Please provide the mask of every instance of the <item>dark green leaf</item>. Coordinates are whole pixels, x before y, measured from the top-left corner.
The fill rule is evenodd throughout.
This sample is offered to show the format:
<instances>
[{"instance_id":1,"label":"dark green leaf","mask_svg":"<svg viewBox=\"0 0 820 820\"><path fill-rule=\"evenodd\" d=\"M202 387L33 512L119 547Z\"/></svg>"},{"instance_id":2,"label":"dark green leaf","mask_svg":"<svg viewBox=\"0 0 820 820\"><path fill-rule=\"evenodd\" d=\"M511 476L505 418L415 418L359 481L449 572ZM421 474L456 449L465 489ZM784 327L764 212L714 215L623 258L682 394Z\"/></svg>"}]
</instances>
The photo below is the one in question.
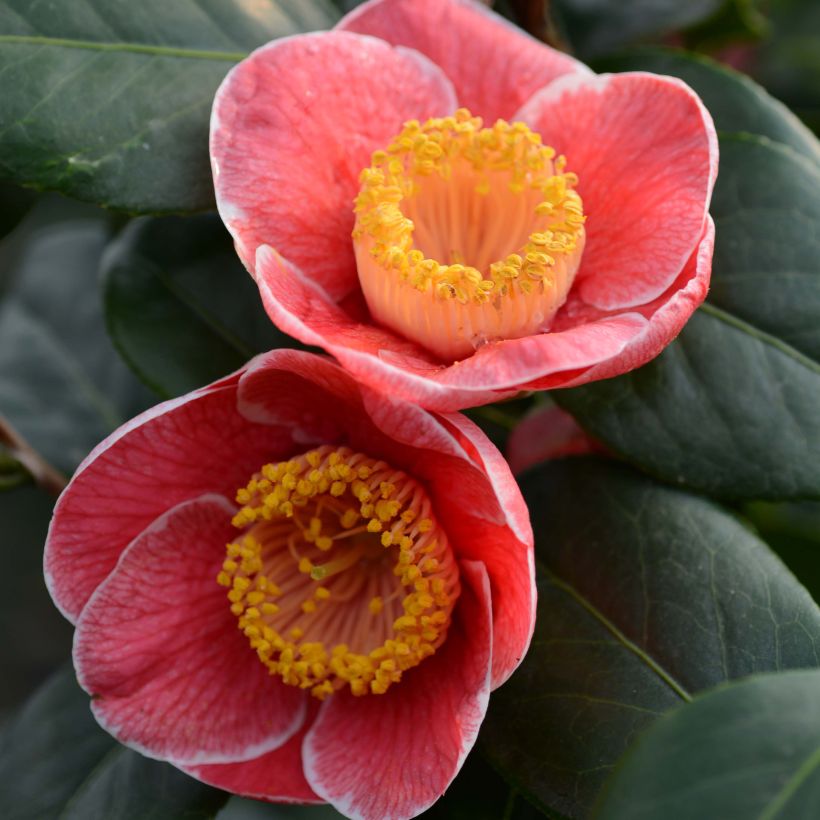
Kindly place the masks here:
<instances>
[{"instance_id":1,"label":"dark green leaf","mask_svg":"<svg viewBox=\"0 0 820 820\"><path fill-rule=\"evenodd\" d=\"M656 483L615 462L580 457L547 463L525 474L521 486L531 512L535 534L539 598L536 632L528 656L510 681L493 694L482 738L484 751L512 782L547 808L571 817L585 817L608 773L636 735L667 710L691 698L692 693L749 673L820 665L820 611L794 577L751 531L711 502Z\"/></svg>"},{"instance_id":2,"label":"dark green leaf","mask_svg":"<svg viewBox=\"0 0 820 820\"><path fill-rule=\"evenodd\" d=\"M294 340L277 330L265 313L256 286L239 261L231 241L219 218L211 214L190 218L147 219L134 221L110 248L103 266L104 295L109 331L118 348L137 374L161 396L175 396L201 386L235 370L256 354L273 348L298 345Z\"/></svg>"},{"instance_id":3,"label":"dark green leaf","mask_svg":"<svg viewBox=\"0 0 820 820\"><path fill-rule=\"evenodd\" d=\"M66 669L55 676L36 693L0 735L0 802L5 820L38 820L55 817L83 820L102 818L109 820L166 820L170 818L211 818L228 796L193 780L167 764L147 759L121 746L97 726L89 709L88 696L77 686L72 669Z\"/></svg>"},{"instance_id":4,"label":"dark green leaf","mask_svg":"<svg viewBox=\"0 0 820 820\"><path fill-rule=\"evenodd\" d=\"M622 0L555 0L555 11L576 52L585 60L602 55L635 42L647 36L670 31L695 23L711 15L721 4L723 0L692 0L686 4L675 0L637 0L627 3Z\"/></svg>"},{"instance_id":5,"label":"dark green leaf","mask_svg":"<svg viewBox=\"0 0 820 820\"><path fill-rule=\"evenodd\" d=\"M0 677L0 712L3 718L32 692L70 653L72 629L51 603L43 581L42 552L54 499L35 486L28 484L0 494L0 543L2 547L3 572L0 576L0 644L3 648L2 673ZM0 796L0 807L6 805Z\"/></svg>"},{"instance_id":6,"label":"dark green leaf","mask_svg":"<svg viewBox=\"0 0 820 820\"><path fill-rule=\"evenodd\" d=\"M820 222L820 169L787 148L760 138L736 136L721 139L721 165L712 210L717 225L711 291L706 305L690 320L677 340L653 362L622 377L552 394L588 431L628 459L661 478L727 498L777 498L820 497L820 243L815 226Z\"/></svg>"},{"instance_id":7,"label":"dark green leaf","mask_svg":"<svg viewBox=\"0 0 820 820\"><path fill-rule=\"evenodd\" d=\"M701 820L705 818L809 819L817 817L820 800L820 672L815 670L760 676L710 692L659 720L630 750L607 787L593 816L599 820L658 820L663 817L678 820Z\"/></svg>"},{"instance_id":8,"label":"dark green leaf","mask_svg":"<svg viewBox=\"0 0 820 820\"><path fill-rule=\"evenodd\" d=\"M134 212L161 212L206 209L214 203L207 148L209 114L214 93L230 67L252 49L272 39L297 32L330 27L335 17L323 0L264 0L252 3L235 0L146 0L136 3L106 0L76 0L70 3L33 3L28 0L0 0L0 63L4 92L0 101L0 176L31 186L57 190L75 197Z\"/></svg>"},{"instance_id":9,"label":"dark green leaf","mask_svg":"<svg viewBox=\"0 0 820 820\"><path fill-rule=\"evenodd\" d=\"M789 146L813 161L820 163L820 143L814 135L789 109L746 76L704 56L670 49L656 48L640 48L603 61L595 67L607 71L644 71L679 77L695 90L708 108L719 132L744 132L766 137Z\"/></svg>"},{"instance_id":10,"label":"dark green leaf","mask_svg":"<svg viewBox=\"0 0 820 820\"><path fill-rule=\"evenodd\" d=\"M61 222L41 230L31 237L0 307L0 411L30 444L57 468L70 473L93 446L111 430L148 404L148 395L123 364L109 342L103 322L97 281L99 261L109 235L104 221L98 218Z\"/></svg>"}]
</instances>

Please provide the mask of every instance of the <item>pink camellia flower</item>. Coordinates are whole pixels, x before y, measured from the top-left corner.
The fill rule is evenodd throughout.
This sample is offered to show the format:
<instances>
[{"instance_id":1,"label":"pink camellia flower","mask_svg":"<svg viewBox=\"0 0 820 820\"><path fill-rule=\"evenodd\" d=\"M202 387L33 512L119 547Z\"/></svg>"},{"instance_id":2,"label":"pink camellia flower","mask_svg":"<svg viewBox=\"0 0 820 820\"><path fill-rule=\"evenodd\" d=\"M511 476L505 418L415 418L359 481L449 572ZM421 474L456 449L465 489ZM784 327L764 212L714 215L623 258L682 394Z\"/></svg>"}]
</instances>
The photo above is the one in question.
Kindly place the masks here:
<instances>
[{"instance_id":1,"label":"pink camellia flower","mask_svg":"<svg viewBox=\"0 0 820 820\"><path fill-rule=\"evenodd\" d=\"M211 152L218 208L275 324L298 339L325 348L360 380L381 391L439 410L453 410L513 396L520 390L565 387L617 375L647 362L673 339L707 292L714 234L708 208L717 169L717 142L710 116L693 91L678 79L642 73L597 76L573 59L534 41L473 0L370 0L343 19L335 31L297 36L269 43L233 69L217 93L212 115Z\"/></svg>"},{"instance_id":2,"label":"pink camellia flower","mask_svg":"<svg viewBox=\"0 0 820 820\"><path fill-rule=\"evenodd\" d=\"M535 603L532 535L526 506L504 460L479 429L459 414L437 415L360 386L336 363L313 354L282 349L253 359L241 372L141 414L105 440L85 459L57 504L46 547L46 578L55 603L76 626L74 660L79 682L93 696L92 709L100 724L125 744L231 792L273 801L328 802L352 818L412 818L435 802L455 776L475 740L492 689L503 683L519 663L533 634Z\"/></svg>"}]
</instances>

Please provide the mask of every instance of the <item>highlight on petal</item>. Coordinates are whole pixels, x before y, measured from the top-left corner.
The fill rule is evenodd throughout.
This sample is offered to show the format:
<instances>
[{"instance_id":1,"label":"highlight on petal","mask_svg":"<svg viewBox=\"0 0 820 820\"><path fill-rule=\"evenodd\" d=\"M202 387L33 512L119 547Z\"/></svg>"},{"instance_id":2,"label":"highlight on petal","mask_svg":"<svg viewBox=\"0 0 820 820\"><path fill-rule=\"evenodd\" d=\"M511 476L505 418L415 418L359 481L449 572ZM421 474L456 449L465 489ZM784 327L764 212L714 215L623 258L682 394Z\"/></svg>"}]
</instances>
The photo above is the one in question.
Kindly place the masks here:
<instances>
[{"instance_id":1,"label":"highlight on petal","mask_svg":"<svg viewBox=\"0 0 820 820\"><path fill-rule=\"evenodd\" d=\"M337 28L376 36L391 43L416 49L427 56L442 69L453 82L460 103L491 123L498 118L508 119L534 93L557 77L569 73L591 74L587 67L572 58L537 41L480 3L472 0L370 0L352 11L338 24Z\"/></svg>"},{"instance_id":2,"label":"highlight on petal","mask_svg":"<svg viewBox=\"0 0 820 820\"><path fill-rule=\"evenodd\" d=\"M182 769L203 782L245 797L280 803L297 803L301 804L324 803L309 786L303 772L302 747L305 736L312 725L320 705L318 700L310 697L306 717L302 728L280 747L250 760L233 763L192 766L182 765Z\"/></svg>"},{"instance_id":3,"label":"highlight on petal","mask_svg":"<svg viewBox=\"0 0 820 820\"><path fill-rule=\"evenodd\" d=\"M161 404L134 418L102 442L82 463L56 505L45 548L45 574L50 593L67 619L75 621L92 592L110 573L126 545L161 514L182 501L210 491L233 497L234 490L261 464L293 446L288 429L252 424L236 411L236 378Z\"/></svg>"},{"instance_id":4,"label":"highlight on petal","mask_svg":"<svg viewBox=\"0 0 820 820\"><path fill-rule=\"evenodd\" d=\"M80 684L93 696L92 709L99 723L120 741L151 757L187 764L222 763L253 758L284 744L304 722L307 694L272 678L247 646L216 577L223 563L225 543L234 536L231 520L237 508L219 495L206 495L178 505L160 517L129 545L111 575L97 588L78 621L73 657Z\"/></svg>"},{"instance_id":5,"label":"highlight on petal","mask_svg":"<svg viewBox=\"0 0 820 820\"><path fill-rule=\"evenodd\" d=\"M230 71L216 95L211 122L211 154L218 209L247 268L253 272L257 247L267 243L305 270L333 299L340 299L356 286L356 271L350 234L353 227L352 202L358 189L358 175L369 163L371 153L398 131L404 121L448 114L457 107L452 87L445 75L421 53L391 46L381 40L349 32L336 31L283 38L260 48Z\"/></svg>"},{"instance_id":6,"label":"highlight on petal","mask_svg":"<svg viewBox=\"0 0 820 820\"><path fill-rule=\"evenodd\" d=\"M665 292L681 272L703 232L717 170L718 144L711 117L695 93L683 82L674 78L638 72L611 75L587 76L578 74L560 78L536 94L516 116L542 135L545 141L564 154L580 179L578 187L587 216L585 249L574 290L585 302L606 311L640 306Z\"/></svg>"},{"instance_id":7,"label":"highlight on petal","mask_svg":"<svg viewBox=\"0 0 820 820\"><path fill-rule=\"evenodd\" d=\"M407 674L400 684L381 696L357 698L343 691L326 700L306 737L303 749L306 778L315 792L347 816L361 820L401 820L419 815L441 796L458 771L474 743L489 700L492 645L491 604L488 576L480 562L464 562L461 566L463 589L447 640L437 653ZM367 766L353 750L366 750Z\"/></svg>"}]
</instances>

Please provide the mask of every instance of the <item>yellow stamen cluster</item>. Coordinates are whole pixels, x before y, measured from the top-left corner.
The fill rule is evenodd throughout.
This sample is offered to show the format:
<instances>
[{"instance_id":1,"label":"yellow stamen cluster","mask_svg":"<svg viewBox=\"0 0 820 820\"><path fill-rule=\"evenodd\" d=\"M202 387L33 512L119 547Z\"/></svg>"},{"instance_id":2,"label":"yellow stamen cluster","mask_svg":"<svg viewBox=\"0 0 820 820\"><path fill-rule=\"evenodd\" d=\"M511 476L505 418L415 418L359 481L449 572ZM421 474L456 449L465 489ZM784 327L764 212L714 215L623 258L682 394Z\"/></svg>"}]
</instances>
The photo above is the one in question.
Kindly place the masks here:
<instances>
[{"instance_id":1,"label":"yellow stamen cluster","mask_svg":"<svg viewBox=\"0 0 820 820\"><path fill-rule=\"evenodd\" d=\"M368 241L370 253L381 268L393 272L404 282L422 292L431 292L440 298L482 304L498 296L506 296L516 289L528 295L538 283L549 283L556 258L570 256L583 241L583 204L575 188L578 182L576 174L565 172L566 159L541 142L541 137L522 123L499 120L490 128L482 128L482 119L461 108L453 117L408 122L387 149L374 152L371 166L360 173L361 188L354 205L357 216L354 239ZM523 247L490 264L484 271L457 260L450 264L428 258L414 244L414 223L402 209L423 187L425 178L439 177L448 181L465 163L475 177L474 193L482 197L491 194L491 179L503 174L510 193L537 192L533 212L533 230Z\"/></svg>"},{"instance_id":2,"label":"yellow stamen cluster","mask_svg":"<svg viewBox=\"0 0 820 820\"><path fill-rule=\"evenodd\" d=\"M451 611L460 590L457 567L445 535L435 523L428 497L419 484L401 471L345 448L324 446L281 463L265 465L236 496L241 508L232 521L244 534L227 546L227 555L216 581L227 588L232 611L260 660L286 683L308 689L320 699L347 684L355 695L384 693L407 670L433 654L446 637Z\"/></svg>"}]
</instances>

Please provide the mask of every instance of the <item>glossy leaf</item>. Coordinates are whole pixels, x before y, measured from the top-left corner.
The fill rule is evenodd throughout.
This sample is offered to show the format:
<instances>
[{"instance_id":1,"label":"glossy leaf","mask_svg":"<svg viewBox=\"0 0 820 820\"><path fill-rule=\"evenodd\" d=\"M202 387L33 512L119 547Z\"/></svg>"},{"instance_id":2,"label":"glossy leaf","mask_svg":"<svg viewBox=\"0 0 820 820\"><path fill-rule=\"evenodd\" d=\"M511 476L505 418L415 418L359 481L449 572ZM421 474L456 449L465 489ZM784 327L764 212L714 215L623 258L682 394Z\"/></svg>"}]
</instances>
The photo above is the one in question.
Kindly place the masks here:
<instances>
[{"instance_id":1,"label":"glossy leaf","mask_svg":"<svg viewBox=\"0 0 820 820\"><path fill-rule=\"evenodd\" d=\"M686 820L709 818L757 818L761 820L816 818L820 801L820 672L815 670L760 676L715 690L662 718L631 748L607 788L594 815L597 820L653 820L664 817Z\"/></svg>"},{"instance_id":2,"label":"glossy leaf","mask_svg":"<svg viewBox=\"0 0 820 820\"><path fill-rule=\"evenodd\" d=\"M667 710L690 700L694 693L731 679L758 672L820 665L820 609L774 554L741 523L712 502L654 482L619 463L588 457L576 457L544 464L524 474L520 482L533 519L538 569L538 617L532 648L511 680L493 694L481 748L509 780L547 809L569 817L585 817L607 775L635 737Z\"/></svg>"},{"instance_id":3,"label":"glossy leaf","mask_svg":"<svg viewBox=\"0 0 820 820\"><path fill-rule=\"evenodd\" d=\"M717 225L712 284L707 302L687 324L677 340L651 363L622 377L552 394L591 434L640 467L664 479L727 498L769 498L820 497L820 315L820 244L815 227L820 221L820 168L787 148L756 137L732 136L721 139L721 165L712 210Z\"/></svg>"},{"instance_id":4,"label":"glossy leaf","mask_svg":"<svg viewBox=\"0 0 820 820\"><path fill-rule=\"evenodd\" d=\"M199 783L166 764L145 758L121 746L97 726L89 708L88 697L78 686L70 668L56 675L39 690L5 728L0 736L0 800L5 820L37 820L57 816L74 820L101 818L108 820L164 820L171 817L210 818L227 799L226 794Z\"/></svg>"},{"instance_id":5,"label":"glossy leaf","mask_svg":"<svg viewBox=\"0 0 820 820\"><path fill-rule=\"evenodd\" d=\"M601 62L595 67L602 71L643 71L679 77L695 90L708 108L719 132L743 132L765 137L789 146L813 161L820 163L820 142L804 124L782 103L745 75L702 55L670 49L656 48L638 48Z\"/></svg>"},{"instance_id":6,"label":"glossy leaf","mask_svg":"<svg viewBox=\"0 0 820 820\"><path fill-rule=\"evenodd\" d=\"M104 300L109 331L119 351L143 381L163 397L175 396L200 387L238 368L257 353L284 346L299 346L294 340L277 330L265 313L256 286L239 261L228 234L218 217L211 214L188 218L145 219L132 222L107 252L103 268Z\"/></svg>"},{"instance_id":7,"label":"glossy leaf","mask_svg":"<svg viewBox=\"0 0 820 820\"><path fill-rule=\"evenodd\" d=\"M75 197L134 212L161 212L206 209L214 204L207 148L210 108L216 88L231 66L252 49L272 39L301 31L328 28L337 16L322 0L264 0L250 4L241 0L144 0L138 3L113 3L108 0L76 0L70 3L33 3L28 0L0 0L0 63L4 92L0 101L0 176L26 185L57 190Z\"/></svg>"},{"instance_id":8,"label":"glossy leaf","mask_svg":"<svg viewBox=\"0 0 820 820\"><path fill-rule=\"evenodd\" d=\"M69 474L93 446L119 424L149 404L151 399L130 373L109 342L103 322L97 283L99 261L109 234L104 218L66 220L41 228L29 236L24 252L16 261L7 292L0 303L0 411L29 443L57 468Z\"/></svg>"}]
</instances>

